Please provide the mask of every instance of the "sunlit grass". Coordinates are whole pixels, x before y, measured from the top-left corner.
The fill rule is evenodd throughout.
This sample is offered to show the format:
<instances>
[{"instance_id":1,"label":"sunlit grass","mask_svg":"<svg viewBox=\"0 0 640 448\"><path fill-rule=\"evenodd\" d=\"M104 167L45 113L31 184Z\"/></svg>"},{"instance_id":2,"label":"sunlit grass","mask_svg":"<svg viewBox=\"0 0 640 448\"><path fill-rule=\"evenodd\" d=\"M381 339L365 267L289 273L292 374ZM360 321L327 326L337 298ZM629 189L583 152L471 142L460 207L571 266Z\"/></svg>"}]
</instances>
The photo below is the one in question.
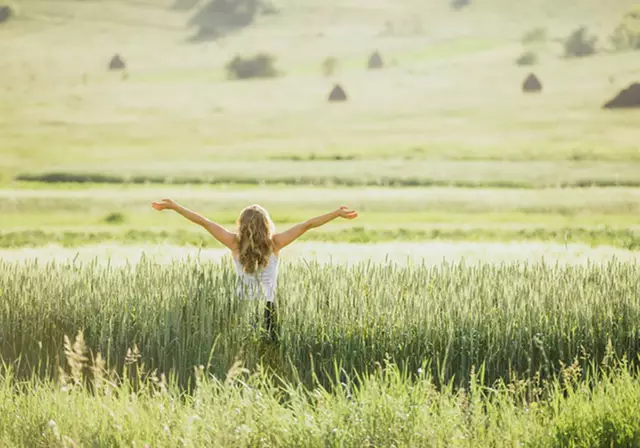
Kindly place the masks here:
<instances>
[{"instance_id":1,"label":"sunlit grass","mask_svg":"<svg viewBox=\"0 0 640 448\"><path fill-rule=\"evenodd\" d=\"M122 365L127 348L137 344L148 368L176 376L184 385L195 365L211 363L211 371L220 375L240 353L250 367L263 360L287 378L296 369L296 377L309 386L316 374L324 383L337 364L348 372L365 372L387 357L414 372L426 361L439 381L465 383L473 366L485 365L487 383L516 374L530 376L539 371L544 377L557 372L561 361L568 365L585 352L597 363L601 360L609 342L615 355L633 360L638 352L637 322L640 317L638 264L615 261L582 265L549 265L545 263L466 264L378 264L326 265L313 262L284 264L278 291L279 339L276 345L267 350L262 340L262 303L235 298L235 274L227 258L222 264L193 260L160 265L146 258L134 265L110 266L108 260L55 262L0 263L0 288L4 305L0 310L0 355L4 362L14 363L21 375L35 371L46 377L55 371L55 358L61 354L63 336L83 328L88 345L101 352L115 368Z\"/></svg>"},{"instance_id":2,"label":"sunlit grass","mask_svg":"<svg viewBox=\"0 0 640 448\"><path fill-rule=\"evenodd\" d=\"M437 390L428 371L410 372L384 362L368 375L354 377L335 371L331 389L318 384L307 388L275 378L266 370L249 371L236 362L224 375L214 377L196 368L198 380L191 395L185 396L169 378L150 372L143 366L144 360L133 357L126 370L118 375L105 369L101 361L87 361L87 347L80 338L68 343L66 373L57 381L18 381L6 368L0 375L0 407L8 411L0 414L0 442L5 446L139 446L290 446L323 447L329 446L466 447L488 446L583 447L635 446L640 439L637 403L640 399L640 383L612 356L602 368L592 369L584 374L573 364L565 367L555 381L514 380L487 388L481 386L482 368L476 371L468 389L459 391L447 386ZM600 377L597 387L588 387L593 378L592 370Z\"/></svg>"}]
</instances>

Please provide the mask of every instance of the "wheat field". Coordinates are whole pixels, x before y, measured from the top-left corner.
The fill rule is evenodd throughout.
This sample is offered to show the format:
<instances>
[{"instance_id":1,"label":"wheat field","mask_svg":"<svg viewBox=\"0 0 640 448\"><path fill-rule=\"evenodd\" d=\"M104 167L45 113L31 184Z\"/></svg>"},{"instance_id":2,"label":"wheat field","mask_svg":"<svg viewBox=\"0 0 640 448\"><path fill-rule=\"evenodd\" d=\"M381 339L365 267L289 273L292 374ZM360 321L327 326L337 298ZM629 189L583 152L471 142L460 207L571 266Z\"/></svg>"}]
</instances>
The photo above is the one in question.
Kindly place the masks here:
<instances>
[{"instance_id":1,"label":"wheat field","mask_svg":"<svg viewBox=\"0 0 640 448\"><path fill-rule=\"evenodd\" d=\"M448 0L271 0L251 22L207 35L213 0L4 0L13 12L0 31L0 446L263 447L640 447L640 326L640 139L638 110L602 110L603 104L640 77L637 52L617 48L610 37L637 0L529 0L473 0L457 10ZM156 213L149 204L168 196L231 228L245 205L259 203L267 207L280 230L345 203L359 210L357 222L335 222L307 235L283 254L279 280L275 336L265 330L263 303L236 297L236 276L229 255L205 233L173 215ZM227 76L228 62L261 53L273 58L276 77L238 81ZM566 38L582 25L596 39L593 56L565 58ZM542 80L542 93L523 95L522 82L532 72ZM344 87L349 100L337 105L326 100L335 83ZM383 69L367 70L367 60L374 50L382 54ZM127 63L123 71L109 71L106 67L116 52ZM537 60L533 66L515 63L529 51Z\"/></svg>"}]
</instances>

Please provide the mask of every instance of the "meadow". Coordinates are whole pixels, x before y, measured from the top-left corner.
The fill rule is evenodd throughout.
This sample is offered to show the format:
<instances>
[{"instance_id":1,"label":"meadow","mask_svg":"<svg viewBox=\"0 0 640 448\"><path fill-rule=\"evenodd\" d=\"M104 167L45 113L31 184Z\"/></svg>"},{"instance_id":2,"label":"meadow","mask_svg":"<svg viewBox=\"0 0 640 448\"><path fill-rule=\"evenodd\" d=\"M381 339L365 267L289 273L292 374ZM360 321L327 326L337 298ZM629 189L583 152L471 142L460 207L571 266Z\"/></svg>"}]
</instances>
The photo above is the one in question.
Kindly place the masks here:
<instances>
[{"instance_id":1,"label":"meadow","mask_svg":"<svg viewBox=\"0 0 640 448\"><path fill-rule=\"evenodd\" d=\"M534 265L471 266L444 264L436 267L362 264L351 267L290 263L283 272L278 298L278 341L269 340L261 323L261 303L234 298L235 283L231 263L176 262L166 267L145 259L135 266L110 267L96 263L0 263L0 287L3 304L0 314L2 368L0 390L2 440L6 445L27 444L57 446L87 443L113 445L228 444L242 446L322 445L481 446L634 446L639 441L637 364L640 277L637 264L614 262L577 267Z\"/></svg>"},{"instance_id":2,"label":"meadow","mask_svg":"<svg viewBox=\"0 0 640 448\"><path fill-rule=\"evenodd\" d=\"M323 232L317 240L358 242L457 240L573 242L635 249L637 245L637 188L640 183L638 111L602 111L602 104L639 76L633 53L612 51L606 39L634 1L617 0L611 8L592 0L577 8L546 0L524 5L492 0L455 12L444 2L382 2L376 9L363 4L305 5L286 0L277 4L278 14L260 17L250 26L210 41L193 42L196 2L136 2L82 3L71 0L25 0L16 5L16 18L0 27L0 51L11 56L0 61L0 246L5 247L38 247L51 243L66 246L116 242L129 245L159 243L204 245L206 241L180 224L149 214L148 201L169 194L231 226L245 203L260 202L270 208L277 223L289 224L343 201L366 211L356 232ZM235 55L249 55L262 51L274 55L280 76L270 79L228 81L223 67ZM588 59L563 59L560 41L579 24L588 24L603 50ZM535 45L541 61L534 67L518 67L513 61L523 50L522 35L542 25L548 40ZM520 82L532 70L544 81L541 95L522 95ZM350 98L345 104L330 104L325 100L334 82L344 86ZM375 48L382 54L386 68L375 72L366 69L366 58ZM127 63L125 72L107 72L107 61L117 51ZM322 74L322 62L329 57L335 57L338 67L329 77Z\"/></svg>"},{"instance_id":3,"label":"meadow","mask_svg":"<svg viewBox=\"0 0 640 448\"><path fill-rule=\"evenodd\" d=\"M196 25L207 2L187 0L9 0L15 14L0 26L0 289L0 446L267 446L640 447L639 319L640 315L640 111L602 109L603 104L640 77L637 52L614 49L610 35L637 0L560 0L475 0L459 11L438 0L323 1L279 0L250 24L211 37ZM262 303L235 298L236 278L228 254L204 232L175 215L151 210L150 201L168 196L232 229L240 209L253 202L267 206L279 230L345 203L360 210L357 222L335 222L309 234L283 253L278 292L278 339L267 338L262 323ZM230 81L224 68L232 58L265 52L274 57L278 77ZM598 38L595 55L565 59L562 43L582 24ZM524 95L520 84L531 71L543 81L542 93ZM347 92L348 102L328 103L329 90L338 82ZM375 49L383 56L384 69L367 71L366 60ZM106 65L116 52L126 61L126 70L109 72ZM515 60L530 49L538 56L535 66L518 66ZM335 71L322 73L329 58L335 58ZM534 44L524 42L533 29L539 36Z\"/></svg>"}]
</instances>

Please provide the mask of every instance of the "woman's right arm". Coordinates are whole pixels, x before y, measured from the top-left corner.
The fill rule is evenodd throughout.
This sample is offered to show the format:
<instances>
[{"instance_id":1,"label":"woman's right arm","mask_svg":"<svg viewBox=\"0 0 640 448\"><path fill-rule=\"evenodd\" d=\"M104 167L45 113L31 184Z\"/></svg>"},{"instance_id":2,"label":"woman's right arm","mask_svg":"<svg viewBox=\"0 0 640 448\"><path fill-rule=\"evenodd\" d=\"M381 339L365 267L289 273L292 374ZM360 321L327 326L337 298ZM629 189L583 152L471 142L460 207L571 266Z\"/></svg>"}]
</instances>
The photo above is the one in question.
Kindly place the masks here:
<instances>
[{"instance_id":1,"label":"woman's right arm","mask_svg":"<svg viewBox=\"0 0 640 448\"><path fill-rule=\"evenodd\" d=\"M215 222L208 219L203 216L180 205L170 199L163 199L160 201L152 203L153 208L160 211L168 209L169 210L173 210L190 221L201 226L211 234L214 238L227 247L232 250L234 250L236 245L236 237L235 233L230 232Z\"/></svg>"},{"instance_id":2,"label":"woman's right arm","mask_svg":"<svg viewBox=\"0 0 640 448\"><path fill-rule=\"evenodd\" d=\"M296 225L286 231L274 235L273 240L276 252L287 246L297 239L309 230L319 227L339 217L351 220L357 218L358 214L355 210L352 210L345 206L343 206L336 210L310 219L302 223Z\"/></svg>"}]
</instances>

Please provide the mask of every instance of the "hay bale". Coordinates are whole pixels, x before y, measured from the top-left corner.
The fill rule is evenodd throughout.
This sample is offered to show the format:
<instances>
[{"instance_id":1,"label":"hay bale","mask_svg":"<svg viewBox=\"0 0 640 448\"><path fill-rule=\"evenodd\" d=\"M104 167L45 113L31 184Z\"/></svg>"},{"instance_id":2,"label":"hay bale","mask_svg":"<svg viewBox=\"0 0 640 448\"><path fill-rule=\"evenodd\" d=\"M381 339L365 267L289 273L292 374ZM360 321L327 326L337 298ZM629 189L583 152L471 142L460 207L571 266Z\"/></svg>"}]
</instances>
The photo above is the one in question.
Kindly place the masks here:
<instances>
[{"instance_id":1,"label":"hay bale","mask_svg":"<svg viewBox=\"0 0 640 448\"><path fill-rule=\"evenodd\" d=\"M640 83L633 83L627 88L623 90L614 98L605 104L603 108L607 109L630 108L640 108Z\"/></svg>"},{"instance_id":2,"label":"hay bale","mask_svg":"<svg viewBox=\"0 0 640 448\"><path fill-rule=\"evenodd\" d=\"M375 51L376 52L372 53L368 61L368 68L371 69L379 69L383 68L384 64L381 56L379 52Z\"/></svg>"},{"instance_id":3,"label":"hay bale","mask_svg":"<svg viewBox=\"0 0 640 448\"><path fill-rule=\"evenodd\" d=\"M540 81L535 74L531 73L525 80L522 87L524 93L536 93L542 91L542 85Z\"/></svg>"},{"instance_id":4,"label":"hay bale","mask_svg":"<svg viewBox=\"0 0 640 448\"><path fill-rule=\"evenodd\" d=\"M127 67L125 63L121 58L119 54L115 54L112 58L109 64L109 70L123 70Z\"/></svg>"},{"instance_id":5,"label":"hay bale","mask_svg":"<svg viewBox=\"0 0 640 448\"><path fill-rule=\"evenodd\" d=\"M338 84L336 84L330 94L328 98L329 102L342 102L347 101L347 97L346 93L342 87Z\"/></svg>"},{"instance_id":6,"label":"hay bale","mask_svg":"<svg viewBox=\"0 0 640 448\"><path fill-rule=\"evenodd\" d=\"M6 22L13 14L13 10L8 6L0 6L0 23Z\"/></svg>"}]
</instances>

